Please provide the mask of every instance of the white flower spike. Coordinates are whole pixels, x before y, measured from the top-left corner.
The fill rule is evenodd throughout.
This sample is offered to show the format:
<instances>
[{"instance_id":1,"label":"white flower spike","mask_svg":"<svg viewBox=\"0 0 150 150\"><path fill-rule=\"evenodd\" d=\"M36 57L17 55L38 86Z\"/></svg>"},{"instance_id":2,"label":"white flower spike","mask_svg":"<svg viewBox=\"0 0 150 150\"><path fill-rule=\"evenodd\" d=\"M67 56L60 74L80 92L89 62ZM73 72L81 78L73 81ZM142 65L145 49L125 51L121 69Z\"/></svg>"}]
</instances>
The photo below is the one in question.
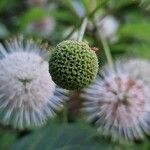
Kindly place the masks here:
<instances>
[{"instance_id":1,"label":"white flower spike","mask_svg":"<svg viewBox=\"0 0 150 150\"><path fill-rule=\"evenodd\" d=\"M145 136L145 134L150 134L150 87L148 83L147 83L136 75L133 74L134 70L127 67L125 62L117 61L115 65L115 74L112 69L107 66L105 66L99 77L96 80L90 87L84 90L82 95L85 99L84 106L84 110L88 116L88 120L96 124L99 132L107 136L111 136L114 141L119 140L130 140L143 139ZM137 68L138 70L138 65Z\"/></svg>"},{"instance_id":2,"label":"white flower spike","mask_svg":"<svg viewBox=\"0 0 150 150\"><path fill-rule=\"evenodd\" d=\"M55 109L56 111L62 103L62 95L63 94L59 93L60 89L56 89L54 82L53 82L49 73L49 68L48 61L45 59L47 55L46 51L42 50L36 46L33 42L28 42L30 41L25 42L19 39L7 43L6 46L0 45L0 121L5 124L10 124L17 128L24 128L30 126L38 126L42 125L46 121L48 117L53 117L55 113Z\"/></svg>"}]
</instances>

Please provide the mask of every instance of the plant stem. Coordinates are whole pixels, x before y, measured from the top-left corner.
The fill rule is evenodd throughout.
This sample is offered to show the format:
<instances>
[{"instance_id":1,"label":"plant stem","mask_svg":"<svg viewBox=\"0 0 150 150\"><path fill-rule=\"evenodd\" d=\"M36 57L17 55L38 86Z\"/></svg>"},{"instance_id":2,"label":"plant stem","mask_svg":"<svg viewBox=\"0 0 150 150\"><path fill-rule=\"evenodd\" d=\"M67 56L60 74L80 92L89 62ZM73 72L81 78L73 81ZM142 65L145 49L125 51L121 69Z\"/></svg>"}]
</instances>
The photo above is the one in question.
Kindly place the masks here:
<instances>
[{"instance_id":1,"label":"plant stem","mask_svg":"<svg viewBox=\"0 0 150 150\"><path fill-rule=\"evenodd\" d=\"M97 24L93 21L94 26L95 26L98 37L102 44L104 49L105 53L108 63L109 66L113 69L114 69L114 65L113 60L111 53L111 51L108 44L106 39L104 39L106 38L102 36L100 29L98 29Z\"/></svg>"},{"instance_id":2,"label":"plant stem","mask_svg":"<svg viewBox=\"0 0 150 150\"><path fill-rule=\"evenodd\" d=\"M66 101L64 104L63 117L63 119L64 123L68 123L68 106Z\"/></svg>"},{"instance_id":3,"label":"plant stem","mask_svg":"<svg viewBox=\"0 0 150 150\"><path fill-rule=\"evenodd\" d=\"M80 42L82 41L84 35L87 25L88 21L87 17L85 17L82 24L79 32L77 41Z\"/></svg>"},{"instance_id":4,"label":"plant stem","mask_svg":"<svg viewBox=\"0 0 150 150\"><path fill-rule=\"evenodd\" d=\"M113 57L112 59L111 51L105 38L105 37L102 36L101 33L99 33L101 40L105 53L108 63L111 68L114 68Z\"/></svg>"},{"instance_id":5,"label":"plant stem","mask_svg":"<svg viewBox=\"0 0 150 150\"><path fill-rule=\"evenodd\" d=\"M72 30L63 40L67 40L70 39L70 38L76 30L75 26Z\"/></svg>"}]
</instances>

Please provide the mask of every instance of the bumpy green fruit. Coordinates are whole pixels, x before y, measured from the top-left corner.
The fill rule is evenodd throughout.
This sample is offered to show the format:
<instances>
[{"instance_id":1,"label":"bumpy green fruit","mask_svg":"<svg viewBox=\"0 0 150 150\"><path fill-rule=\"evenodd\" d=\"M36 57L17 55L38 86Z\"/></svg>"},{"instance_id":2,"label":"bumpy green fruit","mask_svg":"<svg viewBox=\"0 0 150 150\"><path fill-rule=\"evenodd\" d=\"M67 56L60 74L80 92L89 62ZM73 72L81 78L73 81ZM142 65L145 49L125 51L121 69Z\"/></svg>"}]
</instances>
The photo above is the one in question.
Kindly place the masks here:
<instances>
[{"instance_id":1,"label":"bumpy green fruit","mask_svg":"<svg viewBox=\"0 0 150 150\"><path fill-rule=\"evenodd\" d=\"M85 43L84 42L80 42L68 40L60 43L56 46L52 52L51 57L49 63L49 70L53 80L57 85L63 88L70 90L76 90L81 89L89 85L96 76L98 68L98 60L96 55L94 51L92 51L90 47Z\"/></svg>"}]
</instances>

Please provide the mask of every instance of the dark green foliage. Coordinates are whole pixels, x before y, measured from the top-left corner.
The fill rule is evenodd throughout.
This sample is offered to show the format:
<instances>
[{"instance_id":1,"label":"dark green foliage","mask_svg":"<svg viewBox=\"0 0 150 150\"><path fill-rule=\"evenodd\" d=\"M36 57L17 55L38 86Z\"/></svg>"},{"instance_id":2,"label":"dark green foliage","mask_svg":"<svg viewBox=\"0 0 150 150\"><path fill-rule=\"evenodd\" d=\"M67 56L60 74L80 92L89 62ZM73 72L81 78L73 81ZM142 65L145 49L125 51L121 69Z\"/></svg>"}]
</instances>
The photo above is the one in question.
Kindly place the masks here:
<instances>
[{"instance_id":1,"label":"dark green foliage","mask_svg":"<svg viewBox=\"0 0 150 150\"><path fill-rule=\"evenodd\" d=\"M83 88L89 85L93 80L96 76L98 68L98 62L97 57L94 51L90 49L90 48L86 43L68 40L60 43L56 46L52 52L51 57L49 63L49 70L53 80L56 84L63 88L71 90L75 90Z\"/></svg>"},{"instance_id":2,"label":"dark green foliage","mask_svg":"<svg viewBox=\"0 0 150 150\"><path fill-rule=\"evenodd\" d=\"M12 145L17 138L17 135L15 131L11 130L10 129L6 127L7 128L2 128L2 126L0 126L0 150L6 150L10 148L11 147L11 143Z\"/></svg>"},{"instance_id":3,"label":"dark green foliage","mask_svg":"<svg viewBox=\"0 0 150 150\"><path fill-rule=\"evenodd\" d=\"M135 148L133 144L122 145L117 143L111 144L111 141L108 140L104 138L97 136L96 130L93 129L85 124L69 124L71 125L64 124L59 125L61 124L52 123L52 122L46 127L41 129L33 134L30 135L25 137L19 141L14 146L13 145L11 150L111 150L124 149L129 148L127 149L132 150L132 148Z\"/></svg>"},{"instance_id":4,"label":"dark green foliage","mask_svg":"<svg viewBox=\"0 0 150 150\"><path fill-rule=\"evenodd\" d=\"M88 41L90 45L100 48L97 54L100 66L104 65L107 62L103 47L100 39L96 36L97 32L93 26L92 28L92 19L99 20L104 17L110 15L114 16L119 21L119 28L116 34L118 39L115 43L107 41L114 59L115 58L127 56L142 57L148 59L150 59L150 4L150 0L47 0L47 2L42 5L29 5L28 2L42 1L44 0L0 0L0 41L2 42L6 39L22 34L27 37L34 36L43 40L43 36L37 33L35 28L31 31L26 30L32 23L43 18L52 17L55 21L55 27L53 33L44 38L52 47L63 40L71 39L72 35L78 31L82 22L82 20L85 15L89 16L90 22L83 38ZM124 143L124 145L115 144L109 140L109 137L101 137L97 136L96 130L86 125L88 124L82 124L82 114L76 116L81 124L75 124L72 116L73 123L65 125L62 122L64 114L61 112L59 124L53 123L48 124L47 126L40 129L35 129L36 131L31 130L29 134L24 131L15 130L8 126L0 126L0 150L10 150L8 149L17 150L150 150L149 136L146 141L139 141L132 144L128 144ZM84 45L82 49L88 49L88 55L81 50L77 54L72 48L68 49L69 55L66 56L63 52L65 50L59 50L53 61L54 63L54 69L61 73L54 72L53 79L57 81L66 88L71 87L68 89L77 89L85 83L89 84L90 79L95 76L93 72L87 79L86 74L79 70L85 70L80 66L90 66L91 58L93 56L92 63L96 63L96 65L92 68L96 71L97 67L97 58L95 58L95 54L89 47ZM73 61L72 64L74 66L78 65L77 69L73 72L75 68L71 66L71 72L67 61ZM79 55L81 56L85 54L82 60L78 60ZM86 57L86 61L80 62ZM60 61L63 56L64 60ZM55 62L57 58L59 62ZM93 70L89 70L90 74ZM71 106L76 110L75 106ZM52 69L50 64L50 71ZM78 101L82 102L79 98ZM65 60L65 63L61 63ZM64 69L60 68L64 66ZM80 80L81 82L77 84ZM70 113L68 109L68 113Z\"/></svg>"}]
</instances>

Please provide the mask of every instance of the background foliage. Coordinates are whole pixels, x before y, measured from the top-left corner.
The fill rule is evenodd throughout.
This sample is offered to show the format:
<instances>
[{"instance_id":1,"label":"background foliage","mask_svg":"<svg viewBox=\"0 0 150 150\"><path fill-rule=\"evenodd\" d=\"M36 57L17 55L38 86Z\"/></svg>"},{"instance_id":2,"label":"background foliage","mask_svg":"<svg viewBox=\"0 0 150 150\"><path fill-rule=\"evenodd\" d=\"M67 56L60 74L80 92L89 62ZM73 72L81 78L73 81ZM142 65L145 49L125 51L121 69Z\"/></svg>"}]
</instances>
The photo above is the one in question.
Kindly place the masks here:
<instances>
[{"instance_id":1,"label":"background foliage","mask_svg":"<svg viewBox=\"0 0 150 150\"><path fill-rule=\"evenodd\" d=\"M116 35L118 39L114 42L108 42L114 59L120 57L127 56L142 57L148 59L150 58L150 1L148 0L48 0L48 2L41 0L0 0L0 41L2 42L14 36L22 34L27 37L41 38L43 40L48 42L52 47L62 40L70 38L75 35L79 28L85 15L89 16L90 19L96 18L97 21L106 16L113 15L118 20L119 26ZM51 120L43 127L39 129L31 129L20 131L7 126L0 125L0 149L5 150L9 149L16 150L36 150L40 149L47 150L85 150L83 149L92 150L108 150L137 149L150 150L149 136L144 142L138 140L133 143L115 143L110 140L109 137L102 137L96 133L96 130L91 126L83 122L83 119L79 113L74 113L72 109L69 109L70 124L63 123L62 111L55 120L51 121ZM91 46L96 47L100 50L98 54L101 65L105 64L105 57L100 39L96 35L95 28L89 23L88 27L85 34L85 40L87 40ZM36 30L36 26L32 27L35 22L45 19L49 18L48 25L37 25L37 32Z\"/></svg>"}]
</instances>

